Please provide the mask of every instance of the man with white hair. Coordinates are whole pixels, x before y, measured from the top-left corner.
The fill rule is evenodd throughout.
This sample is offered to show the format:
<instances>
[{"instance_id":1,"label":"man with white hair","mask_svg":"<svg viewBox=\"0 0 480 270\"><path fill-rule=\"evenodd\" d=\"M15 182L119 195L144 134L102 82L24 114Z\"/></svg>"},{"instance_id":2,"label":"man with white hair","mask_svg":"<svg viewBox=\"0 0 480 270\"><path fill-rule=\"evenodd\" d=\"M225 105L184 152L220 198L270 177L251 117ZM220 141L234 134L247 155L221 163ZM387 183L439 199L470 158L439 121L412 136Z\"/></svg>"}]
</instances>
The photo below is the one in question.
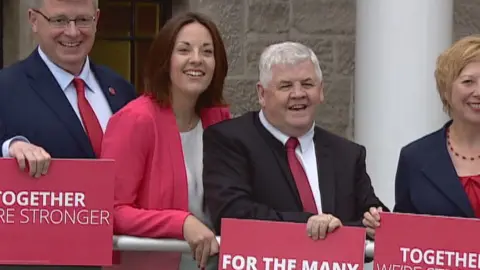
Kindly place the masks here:
<instances>
[{"instance_id":1,"label":"man with white hair","mask_svg":"<svg viewBox=\"0 0 480 270\"><path fill-rule=\"evenodd\" d=\"M313 239L321 239L338 227L344 225L361 226L364 218L375 223L379 218L379 212L388 210L375 194L365 167L366 151L364 147L333 134L315 125L315 113L317 106L324 101L324 89L321 71L317 57L311 49L301 44L292 42L285 42L268 46L260 56L259 79L257 90L261 110L257 112L249 112L240 117L219 123L206 129L203 135L204 145L204 191L206 203L211 213L216 232L220 234L221 218L234 218L307 223L307 233ZM373 227L366 230L371 237L374 233Z\"/></svg>"}]
</instances>

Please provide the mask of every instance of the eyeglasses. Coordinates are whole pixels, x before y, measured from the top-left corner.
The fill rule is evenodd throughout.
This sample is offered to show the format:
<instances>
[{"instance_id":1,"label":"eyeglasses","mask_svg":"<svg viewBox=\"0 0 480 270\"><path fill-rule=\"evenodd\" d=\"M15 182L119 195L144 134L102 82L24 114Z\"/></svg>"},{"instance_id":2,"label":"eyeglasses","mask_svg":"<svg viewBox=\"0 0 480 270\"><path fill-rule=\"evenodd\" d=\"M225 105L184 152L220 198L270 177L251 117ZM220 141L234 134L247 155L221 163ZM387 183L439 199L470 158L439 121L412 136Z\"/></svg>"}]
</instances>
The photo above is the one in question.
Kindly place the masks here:
<instances>
[{"instance_id":1,"label":"eyeglasses","mask_svg":"<svg viewBox=\"0 0 480 270\"><path fill-rule=\"evenodd\" d=\"M92 26L96 18L95 16L80 16L74 19L71 19L65 16L48 17L40 11L35 9L33 9L33 11L39 14L47 20L52 27L59 28L63 28L69 25L70 22L73 21L77 27L82 28L88 28Z\"/></svg>"}]
</instances>

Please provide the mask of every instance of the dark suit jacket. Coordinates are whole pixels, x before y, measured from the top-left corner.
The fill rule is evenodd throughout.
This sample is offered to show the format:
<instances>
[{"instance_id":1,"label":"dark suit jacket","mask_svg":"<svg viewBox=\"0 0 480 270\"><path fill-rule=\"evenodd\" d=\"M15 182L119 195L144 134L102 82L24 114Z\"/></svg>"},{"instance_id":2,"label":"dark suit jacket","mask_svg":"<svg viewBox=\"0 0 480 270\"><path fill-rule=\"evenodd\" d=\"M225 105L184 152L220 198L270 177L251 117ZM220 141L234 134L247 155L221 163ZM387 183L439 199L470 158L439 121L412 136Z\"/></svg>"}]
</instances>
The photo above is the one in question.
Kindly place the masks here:
<instances>
[{"instance_id":1,"label":"dark suit jacket","mask_svg":"<svg viewBox=\"0 0 480 270\"><path fill-rule=\"evenodd\" d=\"M58 84L55 78L41 58L36 49L28 58L0 71L0 148L3 142L17 135L25 136L32 143L42 147L54 158L95 158L92 147L79 119L75 113L64 93ZM91 68L110 105L112 112L116 112L136 96L134 87L120 76L107 68L90 63ZM69 267L29 266L0 266L0 269L13 269L17 270L30 269L40 270L45 269L91 269L87 267ZM116 91L115 95L109 94L109 87L113 87Z\"/></svg>"},{"instance_id":2,"label":"dark suit jacket","mask_svg":"<svg viewBox=\"0 0 480 270\"><path fill-rule=\"evenodd\" d=\"M205 201L211 213L216 232L220 233L221 218L233 218L280 221L306 223L312 213L303 212L300 198L288 164L287 154L283 144L264 128L255 112L211 126L204 131L204 169L203 174ZM336 216L346 225L360 225L364 212L371 207L385 207L375 195L365 168L365 148L320 128L316 126L314 134L319 182L323 212Z\"/></svg>"},{"instance_id":3,"label":"dark suit jacket","mask_svg":"<svg viewBox=\"0 0 480 270\"><path fill-rule=\"evenodd\" d=\"M25 136L32 143L42 147L54 158L95 158L92 147L80 121L53 75L41 58L36 48L28 58L0 71L0 146L7 140L17 135ZM135 92L134 87L120 76L105 67L99 66L91 63L91 68L108 101L113 113L135 98ZM113 87L116 91L115 95L109 94L109 87Z\"/></svg>"},{"instance_id":4,"label":"dark suit jacket","mask_svg":"<svg viewBox=\"0 0 480 270\"><path fill-rule=\"evenodd\" d=\"M474 217L474 212L457 174L451 159L447 148L446 135L446 128L452 123L449 122L439 130L417 140L402 148L399 159L395 183L395 201L394 212L434 215L458 217Z\"/></svg>"}]
</instances>

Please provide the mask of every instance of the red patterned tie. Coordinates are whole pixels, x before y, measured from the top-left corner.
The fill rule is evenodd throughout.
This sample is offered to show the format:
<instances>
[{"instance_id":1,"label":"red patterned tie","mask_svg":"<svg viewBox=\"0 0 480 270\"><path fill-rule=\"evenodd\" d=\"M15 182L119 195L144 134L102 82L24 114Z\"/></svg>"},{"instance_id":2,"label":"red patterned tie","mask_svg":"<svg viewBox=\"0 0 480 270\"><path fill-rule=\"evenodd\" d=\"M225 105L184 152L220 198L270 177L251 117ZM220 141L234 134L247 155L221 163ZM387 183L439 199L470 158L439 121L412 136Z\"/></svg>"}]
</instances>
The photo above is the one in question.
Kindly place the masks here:
<instances>
[{"instance_id":1,"label":"red patterned tie","mask_svg":"<svg viewBox=\"0 0 480 270\"><path fill-rule=\"evenodd\" d=\"M304 211L312 213L317 215L318 212L312 191L306 174L295 152L296 147L299 145L298 139L293 137L288 139L286 145L288 160L291 171L296 183L297 188L301 199Z\"/></svg>"},{"instance_id":2,"label":"red patterned tie","mask_svg":"<svg viewBox=\"0 0 480 270\"><path fill-rule=\"evenodd\" d=\"M88 137L95 153L98 158L101 152L101 147L103 136L103 132L99 122L96 116L94 111L86 98L85 93L85 84L83 80L79 78L74 78L73 82L76 89L78 102L78 107L80 112L81 118L83 123Z\"/></svg>"}]
</instances>

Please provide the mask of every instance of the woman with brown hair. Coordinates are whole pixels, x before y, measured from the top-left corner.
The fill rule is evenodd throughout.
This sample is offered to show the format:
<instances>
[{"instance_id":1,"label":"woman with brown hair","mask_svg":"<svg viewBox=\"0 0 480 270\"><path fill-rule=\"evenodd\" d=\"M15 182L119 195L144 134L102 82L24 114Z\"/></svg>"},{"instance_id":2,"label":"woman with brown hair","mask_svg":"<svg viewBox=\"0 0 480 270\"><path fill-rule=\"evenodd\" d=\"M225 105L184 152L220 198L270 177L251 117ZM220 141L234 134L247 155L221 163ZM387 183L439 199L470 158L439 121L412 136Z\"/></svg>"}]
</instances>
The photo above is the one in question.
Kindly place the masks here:
<instances>
[{"instance_id":1,"label":"woman with brown hair","mask_svg":"<svg viewBox=\"0 0 480 270\"><path fill-rule=\"evenodd\" d=\"M216 270L216 260L211 260L207 266L207 260L218 252L218 245L203 203L202 164L203 152L202 134L204 128L229 118L230 114L224 102L223 93L224 82L228 68L225 48L217 28L211 20L198 13L187 13L173 18L165 24L152 44L145 71L145 88L141 96L130 103L112 117L107 128L102 147L102 158L110 158L116 160L115 183L114 234L153 238L173 238L187 241L191 248L193 255L174 253L146 252L122 252L118 269L195 269L207 267Z\"/></svg>"}]
</instances>

